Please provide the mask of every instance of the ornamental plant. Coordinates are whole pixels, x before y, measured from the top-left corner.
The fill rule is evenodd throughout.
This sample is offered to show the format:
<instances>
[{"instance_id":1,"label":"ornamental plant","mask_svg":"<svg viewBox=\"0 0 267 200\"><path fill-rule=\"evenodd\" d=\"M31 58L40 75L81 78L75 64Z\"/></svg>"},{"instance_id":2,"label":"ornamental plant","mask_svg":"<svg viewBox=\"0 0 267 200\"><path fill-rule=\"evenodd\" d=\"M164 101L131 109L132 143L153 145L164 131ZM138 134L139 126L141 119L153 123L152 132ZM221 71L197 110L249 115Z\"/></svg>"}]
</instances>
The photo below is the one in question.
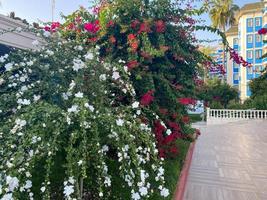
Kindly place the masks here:
<instances>
[{"instance_id":1,"label":"ornamental plant","mask_svg":"<svg viewBox=\"0 0 267 200\"><path fill-rule=\"evenodd\" d=\"M186 120L184 120L187 115L187 106L195 102L195 88L198 83L198 64L203 62L207 59L199 50L193 33L195 22L190 16L198 11L192 10L189 6L182 9L183 1L158 0L152 1L142 0L138 0L133 3L129 1L119 0L113 1L101 1L99 5L95 7L92 12L83 8L66 17L66 21L62 25L59 31L64 38L82 42L89 46L98 45L101 59L109 58L113 61L117 62L122 59L130 72L130 78L136 91L137 99L144 111L141 117L142 121L152 126L157 142L157 146L161 157L175 157L179 152L179 147L176 146L176 140L183 139L191 139L190 133L195 133ZM159 117L159 119L149 113L156 113ZM184 102L182 98L187 98L191 100ZM95 31L94 26L98 28ZM121 100L125 103L125 99Z\"/></svg>"},{"instance_id":2,"label":"ornamental plant","mask_svg":"<svg viewBox=\"0 0 267 200\"><path fill-rule=\"evenodd\" d=\"M0 78L0 198L4 200L21 199L147 199L157 195L163 198L169 196L169 191L165 186L163 160L159 159L155 139L149 124L144 124L139 116L143 114L143 109L138 101L135 90L129 78L129 71L123 62L112 62L108 59L102 60L99 55L100 47L90 47L72 40L61 40L56 32L51 39L47 39L47 46L40 47L38 51L19 50L0 58L1 64L5 69ZM124 193L119 193L118 189L123 189ZM38 41L34 41L33 45L38 45ZM156 113L149 113L156 118ZM47 38L47 32L42 32Z\"/></svg>"}]
</instances>

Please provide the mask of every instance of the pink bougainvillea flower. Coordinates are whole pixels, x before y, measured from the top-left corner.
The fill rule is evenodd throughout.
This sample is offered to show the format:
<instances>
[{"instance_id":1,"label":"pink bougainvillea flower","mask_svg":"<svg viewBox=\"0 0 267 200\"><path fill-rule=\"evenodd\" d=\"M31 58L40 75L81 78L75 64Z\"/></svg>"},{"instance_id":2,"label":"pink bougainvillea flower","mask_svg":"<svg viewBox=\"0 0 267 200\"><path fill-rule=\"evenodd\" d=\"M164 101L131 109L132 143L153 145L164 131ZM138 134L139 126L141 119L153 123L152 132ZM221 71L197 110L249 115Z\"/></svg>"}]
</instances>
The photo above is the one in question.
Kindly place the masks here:
<instances>
[{"instance_id":1,"label":"pink bougainvillea flower","mask_svg":"<svg viewBox=\"0 0 267 200\"><path fill-rule=\"evenodd\" d=\"M60 29L61 24L58 22L54 22L50 25L52 26L45 26L44 29L46 31L50 31L55 32L59 27Z\"/></svg>"},{"instance_id":2,"label":"pink bougainvillea flower","mask_svg":"<svg viewBox=\"0 0 267 200\"><path fill-rule=\"evenodd\" d=\"M146 106L150 105L154 100L154 95L153 97L154 91L152 90L150 90L142 96L140 102L141 105Z\"/></svg>"},{"instance_id":3,"label":"pink bougainvillea flower","mask_svg":"<svg viewBox=\"0 0 267 200\"><path fill-rule=\"evenodd\" d=\"M62 25L58 22L53 22L51 25L51 29L54 30L60 27Z\"/></svg>"},{"instance_id":4,"label":"pink bougainvillea flower","mask_svg":"<svg viewBox=\"0 0 267 200\"><path fill-rule=\"evenodd\" d=\"M196 100L191 98L180 98L179 97L178 102L183 105L188 105L192 104L192 105L196 104Z\"/></svg>"},{"instance_id":5,"label":"pink bougainvillea flower","mask_svg":"<svg viewBox=\"0 0 267 200\"><path fill-rule=\"evenodd\" d=\"M164 33L166 28L165 22L163 20L159 20L155 22L156 30L157 33Z\"/></svg>"},{"instance_id":6,"label":"pink bougainvillea flower","mask_svg":"<svg viewBox=\"0 0 267 200\"><path fill-rule=\"evenodd\" d=\"M130 41L130 42L136 39L136 36L133 34L129 34L127 37L128 41Z\"/></svg>"},{"instance_id":7,"label":"pink bougainvillea flower","mask_svg":"<svg viewBox=\"0 0 267 200\"><path fill-rule=\"evenodd\" d=\"M93 38L88 38L88 41L91 42L95 42L99 39L96 37L91 37Z\"/></svg>"},{"instance_id":8,"label":"pink bougainvillea flower","mask_svg":"<svg viewBox=\"0 0 267 200\"><path fill-rule=\"evenodd\" d=\"M139 20L135 20L131 22L131 28L136 29L137 29L140 24L140 21Z\"/></svg>"},{"instance_id":9,"label":"pink bougainvillea flower","mask_svg":"<svg viewBox=\"0 0 267 200\"><path fill-rule=\"evenodd\" d=\"M261 28L258 32L258 34L263 35L267 34L267 28Z\"/></svg>"},{"instance_id":10,"label":"pink bougainvillea flower","mask_svg":"<svg viewBox=\"0 0 267 200\"><path fill-rule=\"evenodd\" d=\"M44 29L46 31L50 31L52 29L48 26L45 26Z\"/></svg>"},{"instance_id":11,"label":"pink bougainvillea flower","mask_svg":"<svg viewBox=\"0 0 267 200\"><path fill-rule=\"evenodd\" d=\"M140 28L139 29L138 34L140 34L144 32L146 33L150 33L151 31L150 26L148 22L144 22L140 24Z\"/></svg>"},{"instance_id":12,"label":"pink bougainvillea flower","mask_svg":"<svg viewBox=\"0 0 267 200\"><path fill-rule=\"evenodd\" d=\"M107 24L108 29L109 27L113 27L115 25L114 21L110 20Z\"/></svg>"},{"instance_id":13,"label":"pink bougainvillea flower","mask_svg":"<svg viewBox=\"0 0 267 200\"><path fill-rule=\"evenodd\" d=\"M96 22L92 22L86 23L84 25L84 29L89 32L94 34L98 32L100 29L99 20L94 21Z\"/></svg>"}]
</instances>

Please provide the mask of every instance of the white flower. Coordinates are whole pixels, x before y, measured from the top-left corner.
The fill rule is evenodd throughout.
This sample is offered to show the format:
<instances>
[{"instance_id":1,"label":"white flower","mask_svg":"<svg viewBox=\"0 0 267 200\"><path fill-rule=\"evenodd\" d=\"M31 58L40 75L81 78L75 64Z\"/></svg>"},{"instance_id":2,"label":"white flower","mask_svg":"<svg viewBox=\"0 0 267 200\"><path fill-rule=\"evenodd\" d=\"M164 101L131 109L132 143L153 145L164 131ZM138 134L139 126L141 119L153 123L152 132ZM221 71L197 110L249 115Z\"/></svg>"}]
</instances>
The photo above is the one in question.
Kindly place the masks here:
<instances>
[{"instance_id":1,"label":"white flower","mask_svg":"<svg viewBox=\"0 0 267 200\"><path fill-rule=\"evenodd\" d=\"M33 46L38 46L39 45L39 41L38 40L34 40L32 43Z\"/></svg>"},{"instance_id":2,"label":"white flower","mask_svg":"<svg viewBox=\"0 0 267 200\"><path fill-rule=\"evenodd\" d=\"M75 94L75 97L79 98L83 98L83 93L81 92L79 92Z\"/></svg>"},{"instance_id":3,"label":"white flower","mask_svg":"<svg viewBox=\"0 0 267 200\"><path fill-rule=\"evenodd\" d=\"M132 109L133 107L134 109L139 107L139 102L135 101L132 105Z\"/></svg>"},{"instance_id":4,"label":"white flower","mask_svg":"<svg viewBox=\"0 0 267 200\"><path fill-rule=\"evenodd\" d=\"M68 96L66 93L62 93L62 96L64 100L68 100L69 97Z\"/></svg>"},{"instance_id":5,"label":"white flower","mask_svg":"<svg viewBox=\"0 0 267 200\"><path fill-rule=\"evenodd\" d=\"M11 71L13 67L13 64L12 63L8 63L4 66L6 70L7 71Z\"/></svg>"},{"instance_id":6,"label":"white flower","mask_svg":"<svg viewBox=\"0 0 267 200\"><path fill-rule=\"evenodd\" d=\"M173 132L169 129L167 129L166 134L169 135Z\"/></svg>"},{"instance_id":7,"label":"white flower","mask_svg":"<svg viewBox=\"0 0 267 200\"><path fill-rule=\"evenodd\" d=\"M142 114L141 113L141 110L137 110L136 113L138 115Z\"/></svg>"},{"instance_id":8,"label":"white flower","mask_svg":"<svg viewBox=\"0 0 267 200\"><path fill-rule=\"evenodd\" d=\"M69 86L69 90L71 90L75 87L76 83L75 84L74 80L72 80Z\"/></svg>"},{"instance_id":9,"label":"white flower","mask_svg":"<svg viewBox=\"0 0 267 200\"><path fill-rule=\"evenodd\" d=\"M77 49L77 50L82 51L83 49L83 47L82 46L78 46Z\"/></svg>"},{"instance_id":10,"label":"white flower","mask_svg":"<svg viewBox=\"0 0 267 200\"><path fill-rule=\"evenodd\" d=\"M105 81L107 79L105 74L101 74L99 77L100 82L101 81Z\"/></svg>"},{"instance_id":11,"label":"white flower","mask_svg":"<svg viewBox=\"0 0 267 200\"><path fill-rule=\"evenodd\" d=\"M106 145L105 144L102 148L103 152L105 152L109 151L109 147Z\"/></svg>"},{"instance_id":12,"label":"white flower","mask_svg":"<svg viewBox=\"0 0 267 200\"><path fill-rule=\"evenodd\" d=\"M146 187L141 187L139 190L139 191L141 195L142 196L146 196L148 193L148 191Z\"/></svg>"},{"instance_id":13,"label":"white flower","mask_svg":"<svg viewBox=\"0 0 267 200\"><path fill-rule=\"evenodd\" d=\"M27 180L25 185L24 188L26 189L30 189L32 186L32 181L28 180Z\"/></svg>"},{"instance_id":14,"label":"white flower","mask_svg":"<svg viewBox=\"0 0 267 200\"><path fill-rule=\"evenodd\" d=\"M47 50L46 52L49 56L53 56L54 54L54 52L50 50Z\"/></svg>"},{"instance_id":15,"label":"white flower","mask_svg":"<svg viewBox=\"0 0 267 200\"><path fill-rule=\"evenodd\" d=\"M74 177L69 177L69 178L68 182L72 184L76 183L75 182Z\"/></svg>"},{"instance_id":16,"label":"white flower","mask_svg":"<svg viewBox=\"0 0 267 200\"><path fill-rule=\"evenodd\" d=\"M120 76L119 72L113 72L112 78L115 80L119 79L120 77Z\"/></svg>"},{"instance_id":17,"label":"white flower","mask_svg":"<svg viewBox=\"0 0 267 200\"><path fill-rule=\"evenodd\" d=\"M26 99L21 100L23 99L18 99L17 103L19 104L26 105L30 105L31 103L31 101Z\"/></svg>"},{"instance_id":18,"label":"white flower","mask_svg":"<svg viewBox=\"0 0 267 200\"><path fill-rule=\"evenodd\" d=\"M124 122L124 120L120 119L116 120L117 127L118 126L123 126Z\"/></svg>"},{"instance_id":19,"label":"white flower","mask_svg":"<svg viewBox=\"0 0 267 200\"><path fill-rule=\"evenodd\" d=\"M16 122L15 120L16 125L17 125L21 127L25 126L27 124L26 120L16 119Z\"/></svg>"},{"instance_id":20,"label":"white flower","mask_svg":"<svg viewBox=\"0 0 267 200\"><path fill-rule=\"evenodd\" d=\"M170 195L168 194L170 194L168 189L164 188L163 188L160 193L161 196L166 197Z\"/></svg>"},{"instance_id":21,"label":"white flower","mask_svg":"<svg viewBox=\"0 0 267 200\"><path fill-rule=\"evenodd\" d=\"M22 78L21 76L19 80L22 82L25 82L26 80L26 79L23 75Z\"/></svg>"},{"instance_id":22,"label":"white flower","mask_svg":"<svg viewBox=\"0 0 267 200\"><path fill-rule=\"evenodd\" d=\"M12 192L13 192L16 187L17 189L19 185L19 181L17 177L15 177L7 176L6 179L6 183L8 186L8 190Z\"/></svg>"},{"instance_id":23,"label":"white flower","mask_svg":"<svg viewBox=\"0 0 267 200\"><path fill-rule=\"evenodd\" d=\"M84 56L86 60L92 60L94 57L94 55L90 52L89 52Z\"/></svg>"},{"instance_id":24,"label":"white flower","mask_svg":"<svg viewBox=\"0 0 267 200\"><path fill-rule=\"evenodd\" d=\"M74 193L74 186L70 185L66 185L64 188L64 191L63 192L66 197L70 197L71 194Z\"/></svg>"},{"instance_id":25,"label":"white flower","mask_svg":"<svg viewBox=\"0 0 267 200\"><path fill-rule=\"evenodd\" d=\"M94 106L90 105L87 103L85 103L84 106L90 110L92 112L94 112L95 109Z\"/></svg>"},{"instance_id":26,"label":"white flower","mask_svg":"<svg viewBox=\"0 0 267 200\"><path fill-rule=\"evenodd\" d=\"M40 101L41 96L39 95L34 95L34 100L36 103L39 99Z\"/></svg>"},{"instance_id":27,"label":"white flower","mask_svg":"<svg viewBox=\"0 0 267 200\"><path fill-rule=\"evenodd\" d=\"M140 200L141 198L139 194L140 193L132 193L132 199L135 200Z\"/></svg>"},{"instance_id":28,"label":"white flower","mask_svg":"<svg viewBox=\"0 0 267 200\"><path fill-rule=\"evenodd\" d=\"M72 107L68 109L68 112L71 113L71 112L78 113L79 109L78 105L73 105Z\"/></svg>"},{"instance_id":29,"label":"white flower","mask_svg":"<svg viewBox=\"0 0 267 200\"><path fill-rule=\"evenodd\" d=\"M48 31L44 31L43 35L46 37L50 37L51 35L52 34Z\"/></svg>"},{"instance_id":30,"label":"white flower","mask_svg":"<svg viewBox=\"0 0 267 200\"><path fill-rule=\"evenodd\" d=\"M0 84L1 86L4 82L4 79L2 78L0 78Z\"/></svg>"},{"instance_id":31,"label":"white flower","mask_svg":"<svg viewBox=\"0 0 267 200\"><path fill-rule=\"evenodd\" d=\"M78 59L74 59L73 62L74 66L73 64L73 69L74 71L78 71L83 68L85 68L86 65L85 64L82 60Z\"/></svg>"},{"instance_id":32,"label":"white flower","mask_svg":"<svg viewBox=\"0 0 267 200\"><path fill-rule=\"evenodd\" d=\"M108 186L109 188L111 185L111 179L109 177L105 177L105 179L104 184Z\"/></svg>"},{"instance_id":33,"label":"white flower","mask_svg":"<svg viewBox=\"0 0 267 200\"><path fill-rule=\"evenodd\" d=\"M34 64L33 61L30 61L26 63L28 66L32 66Z\"/></svg>"},{"instance_id":34,"label":"white flower","mask_svg":"<svg viewBox=\"0 0 267 200\"><path fill-rule=\"evenodd\" d=\"M1 199L2 200L13 200L12 193L8 193L4 195Z\"/></svg>"},{"instance_id":35,"label":"white flower","mask_svg":"<svg viewBox=\"0 0 267 200\"><path fill-rule=\"evenodd\" d=\"M84 161L80 160L77 162L78 166L81 166L83 162Z\"/></svg>"},{"instance_id":36,"label":"white flower","mask_svg":"<svg viewBox=\"0 0 267 200\"><path fill-rule=\"evenodd\" d=\"M40 188L40 189L42 193L45 192L46 188L44 186Z\"/></svg>"},{"instance_id":37,"label":"white flower","mask_svg":"<svg viewBox=\"0 0 267 200\"><path fill-rule=\"evenodd\" d=\"M103 193L101 191L99 194L99 197L103 197Z\"/></svg>"}]
</instances>

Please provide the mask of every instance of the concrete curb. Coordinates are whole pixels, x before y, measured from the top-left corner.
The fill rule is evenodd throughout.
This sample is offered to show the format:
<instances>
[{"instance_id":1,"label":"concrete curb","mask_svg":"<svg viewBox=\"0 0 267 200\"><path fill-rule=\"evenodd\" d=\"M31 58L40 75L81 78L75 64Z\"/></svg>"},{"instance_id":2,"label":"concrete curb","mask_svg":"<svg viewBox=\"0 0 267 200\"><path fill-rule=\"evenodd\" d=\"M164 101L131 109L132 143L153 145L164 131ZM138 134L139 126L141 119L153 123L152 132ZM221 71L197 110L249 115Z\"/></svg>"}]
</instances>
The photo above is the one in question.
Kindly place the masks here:
<instances>
[{"instance_id":1,"label":"concrete curb","mask_svg":"<svg viewBox=\"0 0 267 200\"><path fill-rule=\"evenodd\" d=\"M183 200L184 195L189 171L191 164L192 159L196 141L192 142L194 143L191 143L188 151L186 157L181 173L179 177L179 180L176 189L175 194L173 200Z\"/></svg>"}]
</instances>

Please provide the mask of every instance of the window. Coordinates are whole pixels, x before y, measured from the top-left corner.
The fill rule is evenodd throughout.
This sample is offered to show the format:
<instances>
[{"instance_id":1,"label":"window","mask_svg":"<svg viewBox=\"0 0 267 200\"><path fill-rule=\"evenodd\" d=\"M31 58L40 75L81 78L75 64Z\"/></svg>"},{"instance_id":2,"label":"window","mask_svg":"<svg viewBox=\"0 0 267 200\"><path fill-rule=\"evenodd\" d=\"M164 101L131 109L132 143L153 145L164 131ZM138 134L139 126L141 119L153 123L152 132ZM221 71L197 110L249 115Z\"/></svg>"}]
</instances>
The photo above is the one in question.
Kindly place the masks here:
<instances>
[{"instance_id":1,"label":"window","mask_svg":"<svg viewBox=\"0 0 267 200\"><path fill-rule=\"evenodd\" d=\"M233 67L235 68L239 68L239 64L238 64L234 62L233 63Z\"/></svg>"},{"instance_id":2,"label":"window","mask_svg":"<svg viewBox=\"0 0 267 200\"><path fill-rule=\"evenodd\" d=\"M253 43L253 36L252 35L248 35L247 38L247 43Z\"/></svg>"},{"instance_id":3,"label":"window","mask_svg":"<svg viewBox=\"0 0 267 200\"><path fill-rule=\"evenodd\" d=\"M251 51L247 51L247 59L253 59L253 52Z\"/></svg>"},{"instance_id":4,"label":"window","mask_svg":"<svg viewBox=\"0 0 267 200\"><path fill-rule=\"evenodd\" d=\"M257 43L261 43L262 36L261 38L261 36L257 34L256 37L256 41Z\"/></svg>"},{"instance_id":5,"label":"window","mask_svg":"<svg viewBox=\"0 0 267 200\"><path fill-rule=\"evenodd\" d=\"M253 19L248 19L247 22L247 26L249 27L253 27Z\"/></svg>"},{"instance_id":6,"label":"window","mask_svg":"<svg viewBox=\"0 0 267 200\"><path fill-rule=\"evenodd\" d=\"M253 67L248 67L247 70L248 74L253 74Z\"/></svg>"},{"instance_id":7,"label":"window","mask_svg":"<svg viewBox=\"0 0 267 200\"><path fill-rule=\"evenodd\" d=\"M233 40L233 44L236 45L238 45L238 38L234 38Z\"/></svg>"},{"instance_id":8,"label":"window","mask_svg":"<svg viewBox=\"0 0 267 200\"><path fill-rule=\"evenodd\" d=\"M255 57L256 59L260 59L262 56L262 50L256 50L255 53Z\"/></svg>"},{"instance_id":9,"label":"window","mask_svg":"<svg viewBox=\"0 0 267 200\"><path fill-rule=\"evenodd\" d=\"M237 81L239 80L239 74L234 74L234 80Z\"/></svg>"},{"instance_id":10,"label":"window","mask_svg":"<svg viewBox=\"0 0 267 200\"><path fill-rule=\"evenodd\" d=\"M255 21L255 26L261 26L261 19L260 18L256 18Z\"/></svg>"}]
</instances>

